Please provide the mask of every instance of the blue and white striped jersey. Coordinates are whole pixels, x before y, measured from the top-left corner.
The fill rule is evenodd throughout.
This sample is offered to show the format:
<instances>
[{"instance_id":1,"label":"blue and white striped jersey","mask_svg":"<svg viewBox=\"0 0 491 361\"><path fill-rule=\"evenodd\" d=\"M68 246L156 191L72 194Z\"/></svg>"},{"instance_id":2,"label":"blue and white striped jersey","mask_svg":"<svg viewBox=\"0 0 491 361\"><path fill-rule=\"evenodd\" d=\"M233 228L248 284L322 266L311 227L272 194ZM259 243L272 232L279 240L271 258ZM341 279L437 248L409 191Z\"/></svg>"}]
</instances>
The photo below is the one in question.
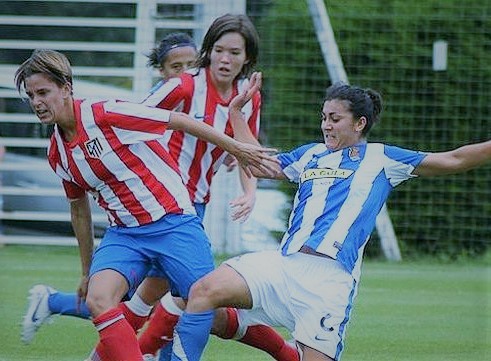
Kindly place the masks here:
<instances>
[{"instance_id":1,"label":"blue and white striped jersey","mask_svg":"<svg viewBox=\"0 0 491 361\"><path fill-rule=\"evenodd\" d=\"M297 148L290 152L278 155L284 173L290 180L299 184L290 216L288 229L284 236L280 247L283 255L287 255L297 252L304 244L318 252L337 259L351 274L361 261L364 248L375 225L375 221L378 214L393 188L408 179L415 176L411 174L414 169L425 157L424 153L378 143L363 143L336 151L329 151L323 143L308 144Z\"/></svg>"}]
</instances>

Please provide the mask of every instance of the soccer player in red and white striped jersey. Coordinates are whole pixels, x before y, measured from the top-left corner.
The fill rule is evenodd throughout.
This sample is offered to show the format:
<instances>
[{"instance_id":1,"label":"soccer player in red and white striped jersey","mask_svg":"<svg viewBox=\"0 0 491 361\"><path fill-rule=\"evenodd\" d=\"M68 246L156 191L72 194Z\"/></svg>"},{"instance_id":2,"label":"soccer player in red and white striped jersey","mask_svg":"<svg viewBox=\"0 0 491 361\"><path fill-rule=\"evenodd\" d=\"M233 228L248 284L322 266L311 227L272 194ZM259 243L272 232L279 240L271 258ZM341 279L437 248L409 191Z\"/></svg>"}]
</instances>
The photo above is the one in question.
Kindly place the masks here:
<instances>
[{"instance_id":1,"label":"soccer player in red and white striped jersey","mask_svg":"<svg viewBox=\"0 0 491 361\"><path fill-rule=\"evenodd\" d=\"M213 270L213 258L207 237L190 201L188 192L180 176L177 164L157 139L168 129L186 131L231 153L246 167L258 165L263 157L270 158L263 148L240 143L208 126L194 121L183 114L126 102L97 100L77 100L73 98L71 65L63 54L50 50L36 50L15 72L15 81L19 93L24 87L33 111L43 124L54 124L54 131L48 151L49 163L61 179L70 205L73 228L80 247L82 278L78 291L89 307L107 358L114 360L141 361L142 356L135 333L117 306L124 294L139 284L153 263L165 272L173 291L186 298L195 280ZM200 341L182 350L190 360L199 360L201 348L206 343L211 326L213 315L211 311L198 313L186 312L180 317L179 326L201 336ZM98 203L107 213L111 226L107 229L99 247L93 253L93 234L88 194L95 197Z\"/></svg>"},{"instance_id":2,"label":"soccer player in red and white striped jersey","mask_svg":"<svg viewBox=\"0 0 491 361\"><path fill-rule=\"evenodd\" d=\"M197 122L209 124L219 131L230 136L234 136L234 129L229 116L229 104L234 97L249 88L249 77L257 61L259 41L257 32L247 16L227 14L216 19L212 24L205 35L197 62L197 68L189 70L180 76L154 87L144 103L151 106L181 111L190 115ZM214 175L227 156L226 152L212 144L180 131L166 132L162 140L178 164L184 181L190 193L190 197L197 211L204 213L204 209L210 198L210 186ZM233 309L217 311L214 333L225 338L237 337L239 341L264 350L278 360L298 360L297 351L292 347L274 330L268 326L258 325L247 327L240 327L237 333L237 315ZM179 309L167 294L157 305L148 326L139 339L143 354L153 354L173 337L173 325L177 322ZM247 177L241 172L241 178L244 194L231 202L234 207L233 219L246 219L251 212L255 202L256 179ZM241 110L251 132L257 137L259 132L261 96L257 91ZM136 294L148 294L147 289L155 290L159 280L154 277L147 277Z\"/></svg>"},{"instance_id":3,"label":"soccer player in red and white striped jersey","mask_svg":"<svg viewBox=\"0 0 491 361\"><path fill-rule=\"evenodd\" d=\"M29 290L29 306L23 320L22 339L24 343L30 343L39 327L49 319L50 315L55 314L69 315L89 319L91 315L84 301L80 299L76 293L66 293L44 285L36 285ZM230 309L219 315L211 331L223 338L236 338L240 341L264 350L280 361L292 360L291 354L296 353L277 332L266 326L256 325L250 328L241 324L235 309ZM152 93L171 78L176 77L194 65L197 55L196 47L191 37L184 33L172 33L164 37L157 47L153 48L148 57L148 65L158 70L162 77L161 81L152 89ZM169 287L164 273L153 267L149 272L143 286L139 288L130 301L120 303L119 307L126 319L136 331L140 329L148 317L154 304L168 291ZM237 210L236 217L241 218L248 216L254 204L254 195L246 193L234 201ZM170 293L162 302L163 307L168 307L178 314L164 313L172 320L159 323L163 326L168 325L171 338L174 323L178 321L178 316L182 311L174 306ZM193 203L198 216L204 218L205 203ZM167 360L173 344L169 344L160 353L160 361ZM104 353L101 348L92 353L90 359L99 360ZM167 311L158 304L155 316ZM144 349L148 348L148 334L142 340ZM155 330L157 344L161 344L160 331ZM245 184L253 184L244 176ZM250 130L257 135L257 126ZM240 83L247 83L247 79L241 78ZM255 99L256 103L261 100L258 94ZM258 114L251 119L259 119ZM250 190L256 190L254 185ZM169 129L166 133L173 132ZM96 143L93 149L97 149Z\"/></svg>"},{"instance_id":4,"label":"soccer player in red and white striped jersey","mask_svg":"<svg viewBox=\"0 0 491 361\"><path fill-rule=\"evenodd\" d=\"M222 43L214 44L219 49L212 53L216 59L209 66L202 66L210 61L207 54L201 51L202 56L198 60L199 68L190 70L178 77L170 79L152 90L151 94L145 99L144 104L161 108L178 110L190 115L198 122L209 124L219 131L233 137L233 130L228 113L228 104L232 98L247 87L248 81L246 75L250 75L257 53L249 55L246 51L244 35L234 32L230 32L220 39ZM210 187L212 179L227 154L220 148L200 140L193 136L180 131L174 131L164 134L163 140L172 156L178 163L184 180L190 192L191 200L195 203L208 203L210 196ZM243 110L252 133L258 136L261 98L258 92L252 100L245 105Z\"/></svg>"}]
</instances>

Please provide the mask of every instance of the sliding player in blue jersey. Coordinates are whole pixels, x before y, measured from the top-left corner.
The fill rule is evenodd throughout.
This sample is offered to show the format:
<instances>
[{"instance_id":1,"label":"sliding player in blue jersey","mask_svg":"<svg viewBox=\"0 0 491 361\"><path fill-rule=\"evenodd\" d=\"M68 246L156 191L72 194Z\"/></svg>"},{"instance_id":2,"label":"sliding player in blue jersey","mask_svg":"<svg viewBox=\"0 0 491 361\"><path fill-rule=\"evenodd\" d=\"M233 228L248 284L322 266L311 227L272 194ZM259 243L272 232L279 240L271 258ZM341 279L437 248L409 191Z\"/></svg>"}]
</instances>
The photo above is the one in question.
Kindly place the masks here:
<instances>
[{"instance_id":1,"label":"sliding player in blue jersey","mask_svg":"<svg viewBox=\"0 0 491 361\"><path fill-rule=\"evenodd\" d=\"M291 332L301 352L303 361L324 360L340 360L344 344L345 333L359 284L363 251L374 228L376 216L394 188L406 180L420 176L433 176L460 173L483 165L491 161L491 141L467 145L449 151L432 153L415 151L380 143L367 142L368 132L379 119L382 107L381 95L372 90L339 83L329 87L322 109L320 123L324 142L307 144L277 156L276 176L254 171L256 177L289 180L298 184L288 227L278 251L254 252L231 259L193 285L187 307L195 313L224 306L251 308L241 316L251 321L284 326ZM256 143L246 127L242 127L243 132L236 134L237 139ZM241 101L230 106L232 118L240 118ZM259 85L254 83L248 94L242 96L243 102Z\"/></svg>"}]
</instances>

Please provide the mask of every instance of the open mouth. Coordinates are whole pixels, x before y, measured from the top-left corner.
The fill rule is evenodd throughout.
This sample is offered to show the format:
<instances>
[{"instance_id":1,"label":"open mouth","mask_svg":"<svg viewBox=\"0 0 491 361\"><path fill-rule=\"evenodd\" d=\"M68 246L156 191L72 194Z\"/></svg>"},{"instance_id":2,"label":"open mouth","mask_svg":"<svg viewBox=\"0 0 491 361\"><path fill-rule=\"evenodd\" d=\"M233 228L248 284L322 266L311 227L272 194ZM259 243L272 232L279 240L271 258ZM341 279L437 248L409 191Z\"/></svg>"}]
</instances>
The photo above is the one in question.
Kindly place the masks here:
<instances>
[{"instance_id":1,"label":"open mouth","mask_svg":"<svg viewBox=\"0 0 491 361\"><path fill-rule=\"evenodd\" d=\"M42 118L46 116L48 113L48 111L46 110L38 110L37 109L36 114L38 118Z\"/></svg>"},{"instance_id":2,"label":"open mouth","mask_svg":"<svg viewBox=\"0 0 491 361\"><path fill-rule=\"evenodd\" d=\"M218 69L220 74L227 75L229 75L230 74L230 70L229 69L224 67L221 67Z\"/></svg>"},{"instance_id":3,"label":"open mouth","mask_svg":"<svg viewBox=\"0 0 491 361\"><path fill-rule=\"evenodd\" d=\"M332 135L324 133L324 139L329 140L334 138Z\"/></svg>"}]
</instances>

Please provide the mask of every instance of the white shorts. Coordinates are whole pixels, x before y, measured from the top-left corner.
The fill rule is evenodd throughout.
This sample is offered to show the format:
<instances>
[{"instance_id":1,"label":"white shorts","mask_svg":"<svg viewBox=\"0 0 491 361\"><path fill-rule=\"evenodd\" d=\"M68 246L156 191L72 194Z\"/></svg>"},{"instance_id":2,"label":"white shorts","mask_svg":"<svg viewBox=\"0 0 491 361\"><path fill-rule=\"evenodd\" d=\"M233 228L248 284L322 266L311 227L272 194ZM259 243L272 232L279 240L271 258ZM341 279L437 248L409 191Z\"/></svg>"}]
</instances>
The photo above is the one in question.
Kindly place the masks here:
<instances>
[{"instance_id":1,"label":"white shorts","mask_svg":"<svg viewBox=\"0 0 491 361\"><path fill-rule=\"evenodd\" d=\"M249 286L253 301L253 308L249 310L239 310L239 319L244 325L265 324L272 326L285 326L291 333L295 340L327 355L335 360L339 360L342 352L346 328L357 291L357 282L336 260L300 253L283 257L279 251L264 251L246 254L231 259L225 262L239 273L245 280Z\"/></svg>"}]
</instances>

